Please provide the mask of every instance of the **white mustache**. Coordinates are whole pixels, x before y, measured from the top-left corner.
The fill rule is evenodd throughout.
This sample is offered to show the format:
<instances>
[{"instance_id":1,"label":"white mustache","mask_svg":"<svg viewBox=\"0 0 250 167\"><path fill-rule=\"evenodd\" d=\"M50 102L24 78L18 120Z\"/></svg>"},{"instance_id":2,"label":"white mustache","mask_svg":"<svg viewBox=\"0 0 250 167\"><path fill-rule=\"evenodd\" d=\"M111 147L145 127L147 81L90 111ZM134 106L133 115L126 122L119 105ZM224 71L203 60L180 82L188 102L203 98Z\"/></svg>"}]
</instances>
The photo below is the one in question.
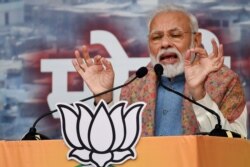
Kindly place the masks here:
<instances>
[{"instance_id":1,"label":"white mustache","mask_svg":"<svg viewBox=\"0 0 250 167\"><path fill-rule=\"evenodd\" d=\"M159 63L161 55L171 53L175 53L178 57L180 60L182 55L176 48L169 48L167 49L161 49L157 55L156 58Z\"/></svg>"}]
</instances>

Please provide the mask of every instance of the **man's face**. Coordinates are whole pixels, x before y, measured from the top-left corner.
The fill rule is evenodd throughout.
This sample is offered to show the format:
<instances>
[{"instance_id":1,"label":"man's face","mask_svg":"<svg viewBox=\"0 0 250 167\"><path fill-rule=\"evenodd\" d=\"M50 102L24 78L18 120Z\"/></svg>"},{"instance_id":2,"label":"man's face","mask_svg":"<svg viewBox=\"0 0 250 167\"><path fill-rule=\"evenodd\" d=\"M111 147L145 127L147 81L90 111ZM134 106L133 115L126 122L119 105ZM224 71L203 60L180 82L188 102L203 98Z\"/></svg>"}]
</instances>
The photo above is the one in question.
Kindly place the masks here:
<instances>
[{"instance_id":1,"label":"man's face","mask_svg":"<svg viewBox=\"0 0 250 167\"><path fill-rule=\"evenodd\" d=\"M190 21L188 17L184 14L180 12L163 12L154 17L150 25L149 34L149 46L150 56L152 60L153 65L159 63L163 65L164 69L164 74L168 77L173 77L184 72L184 63L183 56L189 48L193 45L192 36L192 31L190 25Z\"/></svg>"}]
</instances>

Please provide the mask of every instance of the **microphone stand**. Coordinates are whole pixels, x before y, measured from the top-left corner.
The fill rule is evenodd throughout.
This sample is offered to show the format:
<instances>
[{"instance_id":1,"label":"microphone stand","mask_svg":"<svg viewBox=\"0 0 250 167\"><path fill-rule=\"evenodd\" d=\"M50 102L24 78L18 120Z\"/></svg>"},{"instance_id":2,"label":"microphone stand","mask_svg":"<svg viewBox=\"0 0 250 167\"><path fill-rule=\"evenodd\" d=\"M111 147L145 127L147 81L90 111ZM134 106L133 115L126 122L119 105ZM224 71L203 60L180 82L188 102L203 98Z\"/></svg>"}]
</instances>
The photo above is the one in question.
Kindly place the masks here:
<instances>
[{"instance_id":1,"label":"microphone stand","mask_svg":"<svg viewBox=\"0 0 250 167\"><path fill-rule=\"evenodd\" d=\"M208 134L210 136L214 136L229 137L240 138L244 138L243 136L239 134L228 130L222 129L220 116L214 111L210 109L203 105L202 105L194 100L189 98L186 96L164 85L163 84L161 80L160 79L159 83L162 87L169 91L174 93L195 104L201 107L213 115L215 115L217 119L217 124L216 124L214 129L209 133L199 133L202 134Z\"/></svg>"},{"instance_id":2,"label":"microphone stand","mask_svg":"<svg viewBox=\"0 0 250 167\"><path fill-rule=\"evenodd\" d=\"M36 128L35 128L38 122L45 117L46 117L58 111L56 109L51 111L41 115L41 116L37 118L33 125L29 130L29 132L21 139L24 140L48 140L49 138L47 136L40 134L36 132ZM84 102L91 99L102 95L113 91L128 85L129 84L135 80L135 79L144 77L148 72L147 68L145 67L140 67L136 72L136 76L127 82L121 85L105 91L94 95L81 100L79 101ZM69 105L73 105L72 103Z\"/></svg>"},{"instance_id":3,"label":"microphone stand","mask_svg":"<svg viewBox=\"0 0 250 167\"><path fill-rule=\"evenodd\" d=\"M192 103L193 103L201 107L206 110L212 114L216 116L217 120L217 124L215 126L216 129L220 129L222 128L221 124L221 120L218 114L214 111L210 109L205 106L204 106L192 99L191 99L184 95L172 89L171 89L168 87L164 85L163 84L161 80L159 81L161 82L159 82L161 86L167 90L176 94L191 102Z\"/></svg>"}]
</instances>

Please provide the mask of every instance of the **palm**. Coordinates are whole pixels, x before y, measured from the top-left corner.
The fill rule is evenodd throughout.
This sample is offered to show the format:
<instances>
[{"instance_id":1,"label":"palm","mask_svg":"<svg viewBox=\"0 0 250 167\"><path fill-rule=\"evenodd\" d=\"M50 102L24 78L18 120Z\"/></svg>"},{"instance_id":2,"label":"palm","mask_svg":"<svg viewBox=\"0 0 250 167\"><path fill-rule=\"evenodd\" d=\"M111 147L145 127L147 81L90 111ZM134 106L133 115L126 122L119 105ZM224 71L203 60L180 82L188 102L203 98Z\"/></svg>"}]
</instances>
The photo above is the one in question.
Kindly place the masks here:
<instances>
[{"instance_id":1,"label":"palm","mask_svg":"<svg viewBox=\"0 0 250 167\"><path fill-rule=\"evenodd\" d=\"M205 58L201 58L199 62L195 63L193 64L195 65L189 65L185 66L185 75L187 82L188 83L190 87L194 88L199 85L205 80L209 73L216 70L216 67L213 65L214 59L213 59L209 57Z\"/></svg>"},{"instance_id":2,"label":"palm","mask_svg":"<svg viewBox=\"0 0 250 167\"><path fill-rule=\"evenodd\" d=\"M83 79L89 88L92 92L92 93L97 94L112 88L113 87L114 79L114 72L112 66L110 62L104 58L98 55L93 58L95 59L91 59L87 50L87 46L83 46L83 57L80 56L80 52L79 51L75 51L76 60L73 60L72 62L76 70L80 75ZM111 98L111 96L108 97Z\"/></svg>"},{"instance_id":3,"label":"palm","mask_svg":"<svg viewBox=\"0 0 250 167\"><path fill-rule=\"evenodd\" d=\"M113 70L98 70L100 69L99 65L93 65L89 67L88 67L84 73L85 74L81 75L84 80L88 86L91 91L95 94L105 91L112 88L113 86L114 77L114 73Z\"/></svg>"},{"instance_id":4,"label":"palm","mask_svg":"<svg viewBox=\"0 0 250 167\"><path fill-rule=\"evenodd\" d=\"M196 88L199 86L203 85L209 73L216 71L223 65L223 55L222 47L221 45L219 49L215 46L214 47L214 52L209 55L208 56L205 50L206 49L198 48L191 50L193 51L188 51L188 52L185 59L185 67L184 65L185 71L185 75L187 83L190 88ZM198 54L199 55L198 60L196 60L193 64L190 60L191 54L191 52L194 52Z\"/></svg>"}]
</instances>

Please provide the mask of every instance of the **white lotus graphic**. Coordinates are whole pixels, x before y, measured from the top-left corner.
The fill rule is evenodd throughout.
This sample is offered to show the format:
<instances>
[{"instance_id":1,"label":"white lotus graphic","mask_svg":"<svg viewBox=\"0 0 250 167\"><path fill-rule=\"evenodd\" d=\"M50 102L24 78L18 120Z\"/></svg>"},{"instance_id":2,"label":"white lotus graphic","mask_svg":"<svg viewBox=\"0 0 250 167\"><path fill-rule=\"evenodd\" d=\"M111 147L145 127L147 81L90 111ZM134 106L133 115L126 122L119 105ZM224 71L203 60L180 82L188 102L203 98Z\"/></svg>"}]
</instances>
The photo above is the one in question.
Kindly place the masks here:
<instances>
[{"instance_id":1,"label":"white lotus graphic","mask_svg":"<svg viewBox=\"0 0 250 167\"><path fill-rule=\"evenodd\" d=\"M73 106L66 104L57 104L57 107L60 114L62 133L64 141L70 149L68 153L68 159L73 159L84 165L92 164L92 165L100 167L105 167L111 164L118 164L122 163L130 158L135 160L136 156L135 146L139 139L141 131L141 114L146 104L143 102L137 102L127 107L127 101L121 101L109 108L105 101L100 101L94 111L84 103L78 102L74 103Z\"/></svg>"}]
</instances>

